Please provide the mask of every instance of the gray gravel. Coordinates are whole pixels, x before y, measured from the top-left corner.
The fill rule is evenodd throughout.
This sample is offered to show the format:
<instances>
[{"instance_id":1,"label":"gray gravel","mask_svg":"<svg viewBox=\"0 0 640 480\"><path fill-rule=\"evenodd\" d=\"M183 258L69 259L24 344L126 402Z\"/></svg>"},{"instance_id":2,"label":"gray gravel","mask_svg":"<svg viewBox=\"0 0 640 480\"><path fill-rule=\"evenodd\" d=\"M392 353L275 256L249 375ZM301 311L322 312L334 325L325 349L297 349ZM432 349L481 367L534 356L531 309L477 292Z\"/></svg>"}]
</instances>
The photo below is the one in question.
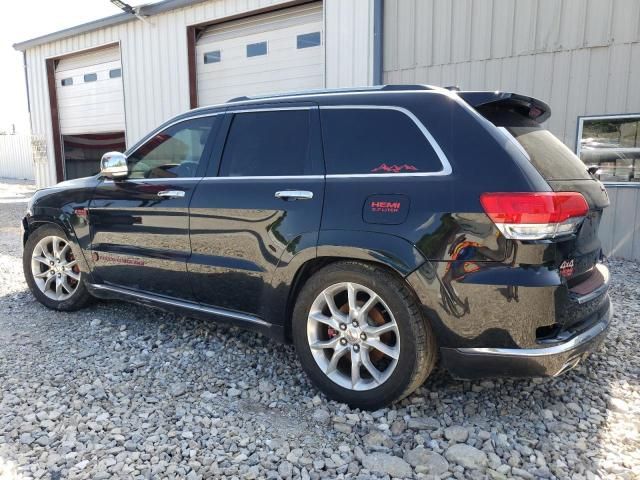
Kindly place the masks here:
<instances>
[{"instance_id":1,"label":"gray gravel","mask_svg":"<svg viewBox=\"0 0 640 480\"><path fill-rule=\"evenodd\" d=\"M461 383L438 371L412 396L392 408L366 413L329 401L317 392L301 372L292 348L277 345L259 335L124 303L103 302L77 313L54 313L39 305L26 290L21 271L19 221L26 204L15 193L28 193L27 187L0 183L0 339L0 479L123 478L306 478L560 478L565 479L640 478L640 357L636 346L640 343L640 265L632 262L610 261L615 276L612 294L616 311L611 332L602 350L576 370L560 378L528 381L494 380Z\"/></svg>"}]
</instances>

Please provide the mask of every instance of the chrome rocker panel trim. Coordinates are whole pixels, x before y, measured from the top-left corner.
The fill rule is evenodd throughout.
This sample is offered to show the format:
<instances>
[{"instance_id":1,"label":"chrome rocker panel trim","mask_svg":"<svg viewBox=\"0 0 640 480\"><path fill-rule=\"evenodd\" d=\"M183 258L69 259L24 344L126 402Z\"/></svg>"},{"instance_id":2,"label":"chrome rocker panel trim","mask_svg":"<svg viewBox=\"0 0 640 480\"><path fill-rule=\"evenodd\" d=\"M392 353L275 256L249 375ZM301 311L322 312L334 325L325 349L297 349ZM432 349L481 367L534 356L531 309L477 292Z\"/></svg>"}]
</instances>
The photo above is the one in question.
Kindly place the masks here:
<instances>
[{"instance_id":1,"label":"chrome rocker panel trim","mask_svg":"<svg viewBox=\"0 0 640 480\"><path fill-rule=\"evenodd\" d=\"M272 324L252 315L203 305L197 303L170 298L145 292L141 292L116 286L104 284L87 284L88 289L95 297L127 300L158 308L163 308L180 311L204 319L211 319L215 317L222 322L259 332L278 341L284 341L284 330L282 326Z\"/></svg>"}]
</instances>

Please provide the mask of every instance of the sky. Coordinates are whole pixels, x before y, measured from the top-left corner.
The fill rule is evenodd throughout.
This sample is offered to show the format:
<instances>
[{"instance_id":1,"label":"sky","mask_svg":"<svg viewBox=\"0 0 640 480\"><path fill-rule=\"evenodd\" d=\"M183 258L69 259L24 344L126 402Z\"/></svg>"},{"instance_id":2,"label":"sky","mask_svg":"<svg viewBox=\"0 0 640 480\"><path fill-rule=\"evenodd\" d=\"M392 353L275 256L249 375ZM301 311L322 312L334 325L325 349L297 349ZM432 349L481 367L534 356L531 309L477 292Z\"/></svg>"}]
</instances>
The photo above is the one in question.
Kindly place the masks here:
<instances>
[{"instance_id":1,"label":"sky","mask_svg":"<svg viewBox=\"0 0 640 480\"><path fill-rule=\"evenodd\" d=\"M93 20L117 14L122 12L107 0L21 0L6 3L0 16L0 62L2 66L0 78L0 131L11 131L13 123L18 133L30 133L22 52L15 51L13 44ZM130 4L135 5L152 2L131 1Z\"/></svg>"}]
</instances>

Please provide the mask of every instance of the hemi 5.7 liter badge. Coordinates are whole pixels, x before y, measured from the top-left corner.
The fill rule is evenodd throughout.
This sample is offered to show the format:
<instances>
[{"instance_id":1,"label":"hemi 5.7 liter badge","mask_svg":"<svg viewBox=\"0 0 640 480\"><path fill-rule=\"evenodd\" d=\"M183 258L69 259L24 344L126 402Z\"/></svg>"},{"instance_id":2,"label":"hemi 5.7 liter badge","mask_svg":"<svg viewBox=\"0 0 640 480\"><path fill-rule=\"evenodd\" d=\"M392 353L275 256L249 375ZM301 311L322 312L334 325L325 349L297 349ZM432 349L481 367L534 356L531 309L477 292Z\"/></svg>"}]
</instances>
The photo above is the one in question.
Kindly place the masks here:
<instances>
[{"instance_id":1,"label":"hemi 5.7 liter badge","mask_svg":"<svg viewBox=\"0 0 640 480\"><path fill-rule=\"evenodd\" d=\"M393 225L403 223L406 219L408 214L410 201L408 196L397 194L379 194L369 196L366 200L363 209L363 219L366 223L375 224L386 224Z\"/></svg>"}]
</instances>

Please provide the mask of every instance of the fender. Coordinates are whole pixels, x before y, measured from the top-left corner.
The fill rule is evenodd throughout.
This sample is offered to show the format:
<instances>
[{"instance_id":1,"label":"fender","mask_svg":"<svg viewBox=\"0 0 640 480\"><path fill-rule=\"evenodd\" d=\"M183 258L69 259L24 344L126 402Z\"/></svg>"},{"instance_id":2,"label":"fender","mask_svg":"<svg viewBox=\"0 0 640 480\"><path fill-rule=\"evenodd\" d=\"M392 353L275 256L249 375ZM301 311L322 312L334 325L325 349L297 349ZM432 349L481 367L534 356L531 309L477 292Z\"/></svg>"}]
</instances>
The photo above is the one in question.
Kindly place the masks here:
<instances>
[{"instance_id":1,"label":"fender","mask_svg":"<svg viewBox=\"0 0 640 480\"><path fill-rule=\"evenodd\" d=\"M328 230L319 232L309 232L296 237L289 245L279 261L271 281L270 288L264 299L265 310L263 312L263 318L273 324L281 326L283 335L282 340L286 341L289 328L288 322L291 308L300 275L310 263L318 260L329 259L361 260L386 265L404 277L416 269L425 262L424 257L411 243L397 236L376 232L364 232L341 230Z\"/></svg>"},{"instance_id":2,"label":"fender","mask_svg":"<svg viewBox=\"0 0 640 480\"><path fill-rule=\"evenodd\" d=\"M317 251L317 257L333 257L355 259L380 263L391 268L403 277L405 277L422 265L427 260L412 243L400 237L384 233L368 231L333 230L322 230L319 235Z\"/></svg>"},{"instance_id":3,"label":"fender","mask_svg":"<svg viewBox=\"0 0 640 480\"><path fill-rule=\"evenodd\" d=\"M89 249L91 240L88 213L89 202L97 182L94 176L74 181L64 182L55 187L37 191L29 201L27 214L23 220L24 235L22 242L26 242L27 238L35 229L43 224L55 224L64 230L69 240L82 254L78 260L80 269L84 272L90 274L91 272L86 256ZM78 184L78 188L58 189L58 186L69 186Z\"/></svg>"}]
</instances>

